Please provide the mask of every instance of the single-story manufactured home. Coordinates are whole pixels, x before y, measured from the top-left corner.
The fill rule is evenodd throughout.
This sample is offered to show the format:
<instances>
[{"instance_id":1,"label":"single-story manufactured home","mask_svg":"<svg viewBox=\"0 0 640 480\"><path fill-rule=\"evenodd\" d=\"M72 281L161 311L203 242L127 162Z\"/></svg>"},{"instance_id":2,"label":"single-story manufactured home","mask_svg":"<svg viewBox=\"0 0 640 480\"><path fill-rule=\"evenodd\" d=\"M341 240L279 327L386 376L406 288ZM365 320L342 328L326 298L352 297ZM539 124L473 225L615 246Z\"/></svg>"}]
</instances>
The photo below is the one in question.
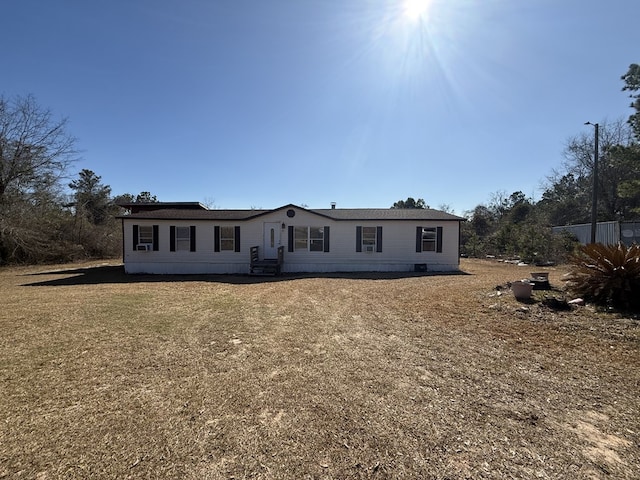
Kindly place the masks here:
<instances>
[{"instance_id":1,"label":"single-story manufactured home","mask_svg":"<svg viewBox=\"0 0 640 480\"><path fill-rule=\"evenodd\" d=\"M356 272L373 271L396 272L421 271L454 271L459 269L460 225L463 218L439 210L427 209L337 209L333 203L330 209L310 209L290 204L271 210L258 209L236 210L209 209L196 202L160 203L120 205L128 210L128 214L120 216L123 230L123 259L126 273L183 274L229 274L303 272Z\"/></svg>"}]
</instances>

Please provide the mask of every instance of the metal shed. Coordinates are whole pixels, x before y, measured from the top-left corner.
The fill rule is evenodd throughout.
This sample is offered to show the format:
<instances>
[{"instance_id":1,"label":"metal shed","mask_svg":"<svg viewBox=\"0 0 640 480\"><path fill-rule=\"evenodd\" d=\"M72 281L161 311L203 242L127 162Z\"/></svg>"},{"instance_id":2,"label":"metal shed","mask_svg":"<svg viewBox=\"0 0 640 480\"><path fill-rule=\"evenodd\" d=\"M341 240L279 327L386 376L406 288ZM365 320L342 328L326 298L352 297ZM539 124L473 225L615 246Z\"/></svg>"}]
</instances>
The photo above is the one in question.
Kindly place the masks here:
<instances>
[{"instance_id":1,"label":"metal shed","mask_svg":"<svg viewBox=\"0 0 640 480\"><path fill-rule=\"evenodd\" d=\"M640 222L632 221L624 222L610 221L608 222L598 222L596 226L596 242L606 244L615 244L622 242L628 246L634 243L640 243ZM576 236L579 242L583 244L590 244L591 234L591 224L575 224L577 225L553 226L552 230L554 234L558 234L562 232L568 232Z\"/></svg>"}]
</instances>

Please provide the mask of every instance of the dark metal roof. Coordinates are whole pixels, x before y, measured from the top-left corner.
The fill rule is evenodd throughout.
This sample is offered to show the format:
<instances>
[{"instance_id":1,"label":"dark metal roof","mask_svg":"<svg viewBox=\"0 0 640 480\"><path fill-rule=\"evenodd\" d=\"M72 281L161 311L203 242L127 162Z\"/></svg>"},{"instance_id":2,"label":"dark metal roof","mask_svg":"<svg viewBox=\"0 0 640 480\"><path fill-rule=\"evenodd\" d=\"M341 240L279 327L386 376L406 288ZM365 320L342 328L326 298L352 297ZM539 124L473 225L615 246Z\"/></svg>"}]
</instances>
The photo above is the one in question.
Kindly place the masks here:
<instances>
[{"instance_id":1,"label":"dark metal roof","mask_svg":"<svg viewBox=\"0 0 640 480\"><path fill-rule=\"evenodd\" d=\"M271 210L260 209L228 210L217 209L209 210L170 208L162 208L150 211L140 211L119 217L122 218L151 219L166 220L207 220L230 221L243 221L281 210L295 209L304 211L337 221L357 220L362 221L388 220L451 221L463 221L463 218L439 210L429 209L346 209L307 209L290 204Z\"/></svg>"},{"instance_id":2,"label":"dark metal roof","mask_svg":"<svg viewBox=\"0 0 640 480\"><path fill-rule=\"evenodd\" d=\"M460 221L465 219L439 210L431 209L369 209L365 208L359 209L339 209L313 209L309 211L329 217L336 220L423 220Z\"/></svg>"},{"instance_id":3,"label":"dark metal roof","mask_svg":"<svg viewBox=\"0 0 640 480\"><path fill-rule=\"evenodd\" d=\"M188 210L208 210L205 206L198 202L131 202L129 203L118 203L119 206L130 211L131 214L136 214L140 212L144 212L169 209Z\"/></svg>"},{"instance_id":4,"label":"dark metal roof","mask_svg":"<svg viewBox=\"0 0 640 480\"><path fill-rule=\"evenodd\" d=\"M251 210L192 210L170 209L161 209L150 211L143 211L121 216L120 218L158 219L193 220L246 220L258 215L265 211Z\"/></svg>"}]
</instances>

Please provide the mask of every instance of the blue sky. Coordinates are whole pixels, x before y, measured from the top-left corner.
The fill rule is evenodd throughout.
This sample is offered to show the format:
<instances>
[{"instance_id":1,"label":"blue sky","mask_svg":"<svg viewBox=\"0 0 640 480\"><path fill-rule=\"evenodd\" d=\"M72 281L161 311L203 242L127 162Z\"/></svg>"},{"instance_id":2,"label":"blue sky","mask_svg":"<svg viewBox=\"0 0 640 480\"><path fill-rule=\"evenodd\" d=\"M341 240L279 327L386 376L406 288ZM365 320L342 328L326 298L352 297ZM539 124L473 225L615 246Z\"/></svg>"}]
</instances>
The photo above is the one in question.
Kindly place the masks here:
<instances>
[{"instance_id":1,"label":"blue sky","mask_svg":"<svg viewBox=\"0 0 640 480\"><path fill-rule=\"evenodd\" d=\"M640 63L640 1L629 0L430 0L421 14L407 15L404 0L56 0L2 0L0 93L9 96L33 94L40 105L69 120L69 131L77 138L82 157L70 173L90 168L117 194L150 191L163 201L202 201L219 208L273 208L291 203L326 209L334 200L340 208L386 207L411 195L434 207L446 204L459 214L489 200L492 193L521 191L538 201L545 177L562 162L562 150L568 138L592 128L582 124L626 117L632 112L620 78L631 63Z\"/></svg>"}]
</instances>

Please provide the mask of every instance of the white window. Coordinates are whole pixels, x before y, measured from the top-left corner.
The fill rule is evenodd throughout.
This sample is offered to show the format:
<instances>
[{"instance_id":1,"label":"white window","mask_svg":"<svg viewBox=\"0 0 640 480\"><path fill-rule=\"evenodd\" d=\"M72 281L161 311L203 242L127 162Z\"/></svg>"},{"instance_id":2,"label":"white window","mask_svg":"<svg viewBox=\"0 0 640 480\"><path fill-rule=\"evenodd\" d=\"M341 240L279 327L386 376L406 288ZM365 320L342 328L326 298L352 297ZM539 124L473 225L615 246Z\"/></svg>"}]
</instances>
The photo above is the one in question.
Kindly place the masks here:
<instances>
[{"instance_id":1,"label":"white window","mask_svg":"<svg viewBox=\"0 0 640 480\"><path fill-rule=\"evenodd\" d=\"M309 227L309 247L310 251L318 251L320 252L324 251L324 229L321 227Z\"/></svg>"},{"instance_id":2,"label":"white window","mask_svg":"<svg viewBox=\"0 0 640 480\"><path fill-rule=\"evenodd\" d=\"M178 226L176 229L176 251L190 251L190 227L185 227Z\"/></svg>"},{"instance_id":3,"label":"white window","mask_svg":"<svg viewBox=\"0 0 640 480\"><path fill-rule=\"evenodd\" d=\"M296 226L294 229L294 247L296 251L301 250L308 250L308 227L300 227Z\"/></svg>"},{"instance_id":4,"label":"white window","mask_svg":"<svg viewBox=\"0 0 640 480\"><path fill-rule=\"evenodd\" d=\"M297 251L312 251L321 252L325 251L325 242L324 227L308 227L296 226L294 229L294 249Z\"/></svg>"},{"instance_id":5,"label":"white window","mask_svg":"<svg viewBox=\"0 0 640 480\"><path fill-rule=\"evenodd\" d=\"M140 225L138 228L138 244L153 244L153 227L150 225Z\"/></svg>"},{"instance_id":6,"label":"white window","mask_svg":"<svg viewBox=\"0 0 640 480\"><path fill-rule=\"evenodd\" d=\"M235 228L232 226L220 226L220 251L235 251Z\"/></svg>"},{"instance_id":7,"label":"white window","mask_svg":"<svg viewBox=\"0 0 640 480\"><path fill-rule=\"evenodd\" d=\"M376 250L377 227L362 227L362 251L367 252L375 252Z\"/></svg>"},{"instance_id":8,"label":"white window","mask_svg":"<svg viewBox=\"0 0 640 480\"><path fill-rule=\"evenodd\" d=\"M422 228L422 251L436 251L437 235L437 228Z\"/></svg>"}]
</instances>

